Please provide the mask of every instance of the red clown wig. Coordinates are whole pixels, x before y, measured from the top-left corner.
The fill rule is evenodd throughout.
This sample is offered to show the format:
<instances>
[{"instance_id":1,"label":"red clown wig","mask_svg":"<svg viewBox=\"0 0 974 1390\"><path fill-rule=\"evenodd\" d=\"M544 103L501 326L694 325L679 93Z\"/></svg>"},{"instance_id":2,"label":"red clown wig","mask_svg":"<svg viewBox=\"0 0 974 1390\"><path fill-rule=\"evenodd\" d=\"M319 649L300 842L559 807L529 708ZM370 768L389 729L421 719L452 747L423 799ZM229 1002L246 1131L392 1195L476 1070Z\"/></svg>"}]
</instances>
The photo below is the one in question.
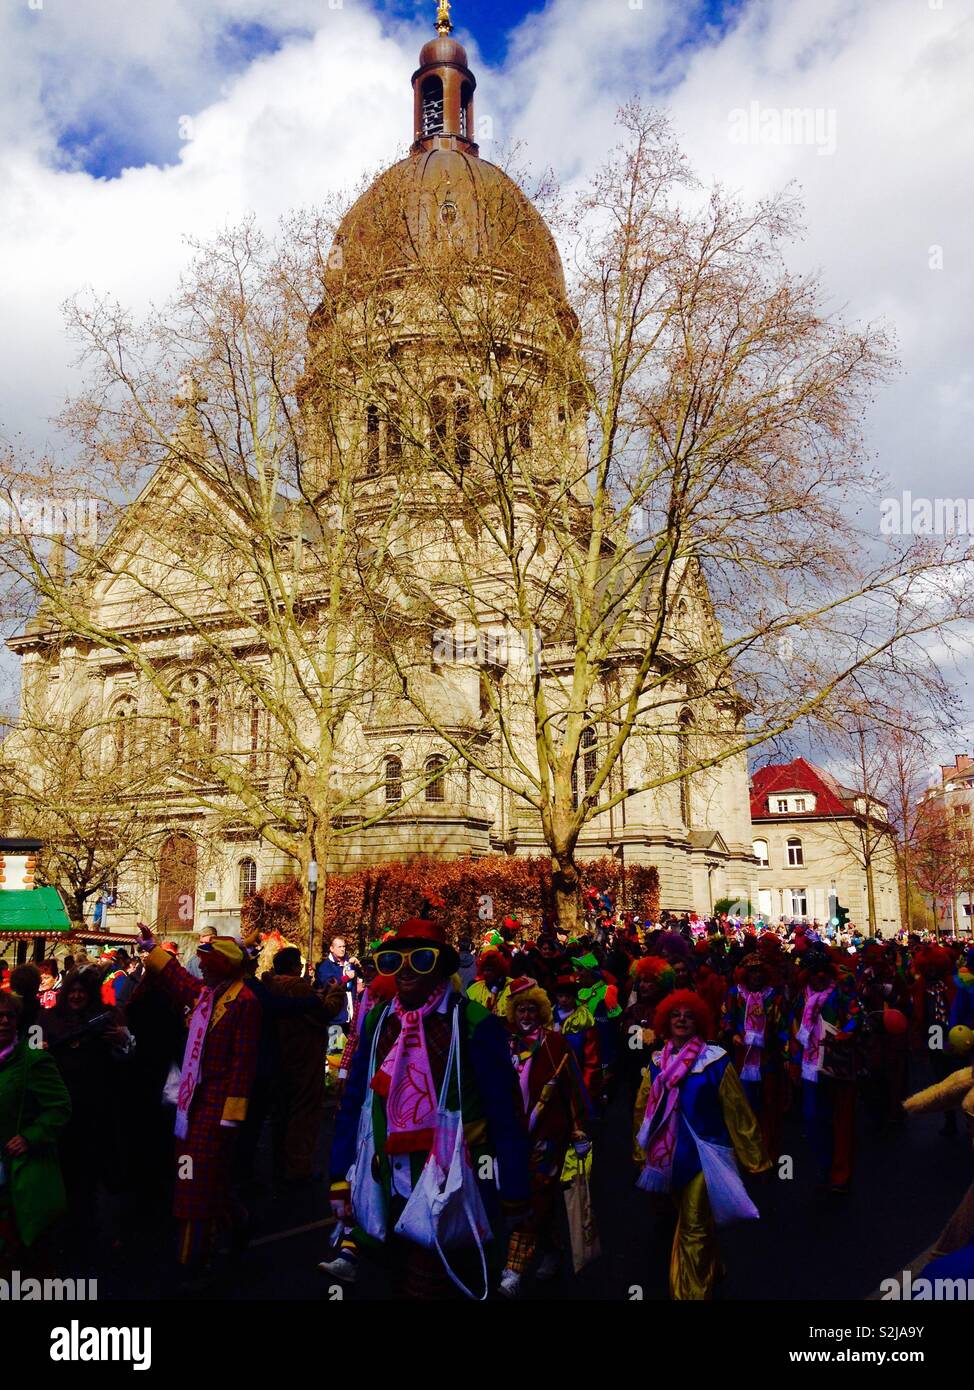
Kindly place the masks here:
<instances>
[{"instance_id":1,"label":"red clown wig","mask_svg":"<svg viewBox=\"0 0 974 1390\"><path fill-rule=\"evenodd\" d=\"M669 1038L671 1015L678 1009L687 1009L693 1013L699 1035L707 1040L714 1035L714 1021L712 1012L706 1000L697 992L688 990L677 990L664 998L655 1011L653 1022L653 1030L660 1037Z\"/></svg>"},{"instance_id":2,"label":"red clown wig","mask_svg":"<svg viewBox=\"0 0 974 1390\"><path fill-rule=\"evenodd\" d=\"M676 983L676 977L672 967L667 961L659 957L648 956L637 959L631 968L631 977L634 984L649 980L665 993L671 991Z\"/></svg>"},{"instance_id":3,"label":"red clown wig","mask_svg":"<svg viewBox=\"0 0 974 1390\"><path fill-rule=\"evenodd\" d=\"M483 968L493 966L505 977L510 975L511 963L511 957L506 953L494 947L490 947L483 951L477 961L478 975L482 975Z\"/></svg>"}]
</instances>

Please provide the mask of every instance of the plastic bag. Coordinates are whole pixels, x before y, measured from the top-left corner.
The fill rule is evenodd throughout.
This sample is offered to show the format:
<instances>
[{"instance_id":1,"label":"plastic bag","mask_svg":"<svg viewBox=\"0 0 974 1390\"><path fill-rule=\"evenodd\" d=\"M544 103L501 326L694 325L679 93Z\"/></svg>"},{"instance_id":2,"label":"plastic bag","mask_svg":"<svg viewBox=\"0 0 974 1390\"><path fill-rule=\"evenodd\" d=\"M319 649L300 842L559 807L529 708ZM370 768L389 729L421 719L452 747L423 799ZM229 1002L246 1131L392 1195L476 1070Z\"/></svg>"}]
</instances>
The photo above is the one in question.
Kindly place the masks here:
<instances>
[{"instance_id":1,"label":"plastic bag","mask_svg":"<svg viewBox=\"0 0 974 1390\"><path fill-rule=\"evenodd\" d=\"M706 1185L708 1198L716 1226L721 1227L740 1220L759 1219L760 1213L748 1194L739 1173L735 1154L732 1148L701 1139L691 1128L690 1132L696 1144Z\"/></svg>"},{"instance_id":2,"label":"plastic bag","mask_svg":"<svg viewBox=\"0 0 974 1390\"><path fill-rule=\"evenodd\" d=\"M375 1153L373 1118L374 1095L368 1085L359 1118L355 1161L348 1174L351 1203L356 1223L366 1234L380 1241L386 1238L388 1221L385 1198L380 1183L375 1179L373 1168ZM376 1050L381 1029L389 1009L380 1016L373 1033L368 1074L369 1081L375 1073Z\"/></svg>"},{"instance_id":3,"label":"plastic bag","mask_svg":"<svg viewBox=\"0 0 974 1390\"><path fill-rule=\"evenodd\" d=\"M487 1298L488 1280L483 1245L491 1231L471 1163L463 1127L459 1049L459 1008L453 1010L453 1034L437 1111L435 1135L432 1149L395 1228L397 1234L421 1246L437 1249L449 1279L467 1296L482 1301ZM484 1283L483 1293L475 1296L452 1271L445 1251L472 1248L478 1249ZM455 1111L447 1109L446 1100L451 1072L456 1067L458 1107Z\"/></svg>"}]
</instances>

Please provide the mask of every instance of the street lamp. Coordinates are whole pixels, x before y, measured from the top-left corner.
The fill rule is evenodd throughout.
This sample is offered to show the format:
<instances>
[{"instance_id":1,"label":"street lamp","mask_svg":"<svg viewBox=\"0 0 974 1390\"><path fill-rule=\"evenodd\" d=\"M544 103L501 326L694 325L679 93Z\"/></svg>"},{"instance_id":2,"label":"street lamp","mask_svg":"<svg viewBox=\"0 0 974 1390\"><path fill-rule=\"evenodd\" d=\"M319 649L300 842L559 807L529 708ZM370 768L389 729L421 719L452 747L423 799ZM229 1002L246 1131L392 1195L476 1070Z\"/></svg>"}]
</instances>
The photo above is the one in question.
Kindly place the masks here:
<instances>
[{"instance_id":1,"label":"street lamp","mask_svg":"<svg viewBox=\"0 0 974 1390\"><path fill-rule=\"evenodd\" d=\"M308 876L308 885L310 896L310 917L308 947L308 962L313 973L314 967L314 958L315 907L318 884L318 862L313 858L309 863Z\"/></svg>"}]
</instances>

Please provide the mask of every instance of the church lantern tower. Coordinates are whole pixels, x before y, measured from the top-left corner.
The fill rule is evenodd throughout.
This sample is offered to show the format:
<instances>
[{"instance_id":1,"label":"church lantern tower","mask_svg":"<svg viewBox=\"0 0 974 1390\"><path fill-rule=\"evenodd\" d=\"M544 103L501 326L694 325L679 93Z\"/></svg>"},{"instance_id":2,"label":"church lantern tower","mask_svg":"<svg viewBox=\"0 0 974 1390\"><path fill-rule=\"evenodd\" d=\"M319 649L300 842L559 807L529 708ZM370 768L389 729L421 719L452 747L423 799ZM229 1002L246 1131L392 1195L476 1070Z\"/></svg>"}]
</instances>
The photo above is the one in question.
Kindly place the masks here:
<instances>
[{"instance_id":1,"label":"church lantern tower","mask_svg":"<svg viewBox=\"0 0 974 1390\"><path fill-rule=\"evenodd\" d=\"M441 0L437 21L437 37L425 44L420 54L420 66L413 75L414 107L414 135L413 152L436 149L463 150L476 154L478 148L474 140L474 94L477 82L469 68L466 51L452 36L449 0Z\"/></svg>"}]
</instances>

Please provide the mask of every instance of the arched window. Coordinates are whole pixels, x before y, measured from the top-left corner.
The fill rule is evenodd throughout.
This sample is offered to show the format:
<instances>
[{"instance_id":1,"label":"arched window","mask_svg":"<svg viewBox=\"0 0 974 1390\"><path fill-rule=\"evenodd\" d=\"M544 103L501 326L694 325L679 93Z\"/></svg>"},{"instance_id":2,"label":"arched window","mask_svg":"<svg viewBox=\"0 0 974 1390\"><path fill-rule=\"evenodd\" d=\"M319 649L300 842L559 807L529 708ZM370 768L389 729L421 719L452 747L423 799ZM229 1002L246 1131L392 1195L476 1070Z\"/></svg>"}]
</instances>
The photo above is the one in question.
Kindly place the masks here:
<instances>
[{"instance_id":1,"label":"arched window","mask_svg":"<svg viewBox=\"0 0 974 1390\"><path fill-rule=\"evenodd\" d=\"M471 416L470 399L464 391L452 384L441 383L436 389L430 401L430 422L429 445L433 462L452 473L461 475L469 465L471 454Z\"/></svg>"},{"instance_id":2,"label":"arched window","mask_svg":"<svg viewBox=\"0 0 974 1390\"><path fill-rule=\"evenodd\" d=\"M515 387L509 387L504 394L504 428L506 447L506 452L510 454L527 452L531 450L533 442L533 435L531 413L524 391Z\"/></svg>"},{"instance_id":3,"label":"arched window","mask_svg":"<svg viewBox=\"0 0 974 1390\"><path fill-rule=\"evenodd\" d=\"M799 867L804 865L803 845L801 839L797 837L791 837L786 841L787 861L788 867Z\"/></svg>"},{"instance_id":4,"label":"arched window","mask_svg":"<svg viewBox=\"0 0 974 1390\"><path fill-rule=\"evenodd\" d=\"M134 713L134 706L131 700L126 699L118 704L113 713L113 737L115 757L117 765L124 765L131 759L133 752L130 735L132 727L130 721Z\"/></svg>"},{"instance_id":5,"label":"arched window","mask_svg":"<svg viewBox=\"0 0 974 1390\"><path fill-rule=\"evenodd\" d=\"M447 466L449 462L449 405L446 397L439 390L432 398L430 405L430 449L434 462L442 466Z\"/></svg>"},{"instance_id":6,"label":"arched window","mask_svg":"<svg viewBox=\"0 0 974 1390\"><path fill-rule=\"evenodd\" d=\"M691 765L690 739L693 722L693 716L691 710L684 710L680 716L677 739L678 749L678 766L680 774L680 802L682 823L686 829L692 828L692 806L691 783L689 769Z\"/></svg>"},{"instance_id":7,"label":"arched window","mask_svg":"<svg viewBox=\"0 0 974 1390\"><path fill-rule=\"evenodd\" d=\"M473 88L471 83L464 81L461 90L460 135L464 138L473 140L474 136L473 123Z\"/></svg>"},{"instance_id":8,"label":"arched window","mask_svg":"<svg viewBox=\"0 0 974 1390\"><path fill-rule=\"evenodd\" d=\"M395 804L402 800L403 780L403 769L401 759L393 756L385 759L385 802L391 804Z\"/></svg>"},{"instance_id":9,"label":"arched window","mask_svg":"<svg viewBox=\"0 0 974 1390\"><path fill-rule=\"evenodd\" d=\"M378 406L371 402L366 408L366 470L369 476L375 476L380 471L380 415Z\"/></svg>"},{"instance_id":10,"label":"arched window","mask_svg":"<svg viewBox=\"0 0 974 1390\"><path fill-rule=\"evenodd\" d=\"M256 698L252 698L250 705L250 715L249 738L250 747L249 756L249 767L251 771L256 771L258 767L259 757L260 729L260 707Z\"/></svg>"},{"instance_id":11,"label":"arched window","mask_svg":"<svg viewBox=\"0 0 974 1390\"><path fill-rule=\"evenodd\" d=\"M239 903L243 904L256 893L257 881L257 864L252 858L246 858L240 861L238 877Z\"/></svg>"},{"instance_id":12,"label":"arched window","mask_svg":"<svg viewBox=\"0 0 974 1390\"><path fill-rule=\"evenodd\" d=\"M402 436L400 420L398 399L394 392L386 392L385 403L385 459L387 468L392 468L400 462L402 455Z\"/></svg>"},{"instance_id":13,"label":"arched window","mask_svg":"<svg viewBox=\"0 0 974 1390\"><path fill-rule=\"evenodd\" d=\"M597 770L597 760L596 735L594 729L588 728L583 731L580 742L583 753L583 762L584 784L587 792L595 778Z\"/></svg>"},{"instance_id":14,"label":"arched window","mask_svg":"<svg viewBox=\"0 0 974 1390\"><path fill-rule=\"evenodd\" d=\"M430 76L422 85L422 131L424 136L442 134L444 127L444 96L442 80L437 76Z\"/></svg>"},{"instance_id":15,"label":"arched window","mask_svg":"<svg viewBox=\"0 0 974 1390\"><path fill-rule=\"evenodd\" d=\"M402 454L402 437L398 419L398 404L395 392L391 390L384 391L382 401L370 403L366 409L366 430L365 449L366 471L369 476L376 476L385 469L393 468L400 462Z\"/></svg>"},{"instance_id":16,"label":"arched window","mask_svg":"<svg viewBox=\"0 0 974 1390\"><path fill-rule=\"evenodd\" d=\"M752 844L752 851L758 862L760 867L767 867L769 863L769 851L768 842L763 839L755 839Z\"/></svg>"},{"instance_id":17,"label":"arched window","mask_svg":"<svg viewBox=\"0 0 974 1390\"><path fill-rule=\"evenodd\" d=\"M469 398L464 394L458 394L455 399L454 422L455 452L455 463L457 468L461 473L469 466L470 458L470 407Z\"/></svg>"},{"instance_id":18,"label":"arched window","mask_svg":"<svg viewBox=\"0 0 974 1390\"><path fill-rule=\"evenodd\" d=\"M445 802L445 783L444 772L446 760L443 756L435 755L427 760L425 766L426 777L430 779L425 788L425 801L430 802Z\"/></svg>"}]
</instances>

